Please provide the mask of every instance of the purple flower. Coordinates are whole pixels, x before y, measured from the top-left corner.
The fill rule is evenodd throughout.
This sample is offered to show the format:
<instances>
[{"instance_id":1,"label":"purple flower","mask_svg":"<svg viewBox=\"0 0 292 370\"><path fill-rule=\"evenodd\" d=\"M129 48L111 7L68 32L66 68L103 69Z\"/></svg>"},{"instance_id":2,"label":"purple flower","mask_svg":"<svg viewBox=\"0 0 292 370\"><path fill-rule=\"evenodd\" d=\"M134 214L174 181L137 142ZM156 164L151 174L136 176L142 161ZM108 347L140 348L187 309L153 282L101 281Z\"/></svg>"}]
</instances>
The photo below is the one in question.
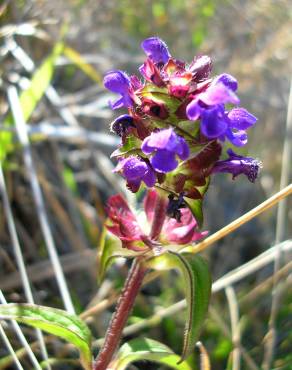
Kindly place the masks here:
<instances>
[{"instance_id":1,"label":"purple flower","mask_svg":"<svg viewBox=\"0 0 292 370\"><path fill-rule=\"evenodd\" d=\"M190 155L189 148L184 138L176 134L172 128L170 128L154 132L149 136L145 138L142 144L141 148L144 153L148 155L154 153L150 160L150 162L154 169L158 172L165 173L169 172L173 170L177 167L178 163L176 156L185 161Z\"/></svg>"},{"instance_id":2,"label":"purple flower","mask_svg":"<svg viewBox=\"0 0 292 370\"><path fill-rule=\"evenodd\" d=\"M111 124L111 131L117 134L118 136L123 137L127 132L130 127L135 127L133 117L127 114L123 114L115 119Z\"/></svg>"},{"instance_id":3,"label":"purple flower","mask_svg":"<svg viewBox=\"0 0 292 370\"><path fill-rule=\"evenodd\" d=\"M186 112L189 119L194 120L201 118L201 131L203 135L210 139L218 138L223 141L227 138L234 146L244 146L247 142L247 135L245 131L248 128L254 125L257 120L256 117L243 108L235 108L228 112L225 111L224 104L230 103L234 104L238 104L239 100L234 92L237 88L237 82L235 78L227 74L222 74L203 92L197 96L187 105Z\"/></svg>"},{"instance_id":4,"label":"purple flower","mask_svg":"<svg viewBox=\"0 0 292 370\"><path fill-rule=\"evenodd\" d=\"M156 177L155 173L149 164L145 160L140 157L136 156L130 156L126 158L121 160L120 160L114 171L115 172L121 172L124 177L126 178L128 187L134 192L137 192L140 186L142 181L149 187L153 187L156 181Z\"/></svg>"},{"instance_id":5,"label":"purple flower","mask_svg":"<svg viewBox=\"0 0 292 370\"><path fill-rule=\"evenodd\" d=\"M149 58L156 64L163 64L167 63L168 59L170 58L170 54L168 50L168 48L164 41L157 37L151 37L147 39L146 39L142 42L141 47Z\"/></svg>"},{"instance_id":6,"label":"purple flower","mask_svg":"<svg viewBox=\"0 0 292 370\"><path fill-rule=\"evenodd\" d=\"M129 107L133 104L130 93L131 83L130 79L127 74L123 72L118 70L114 70L107 73L104 78L104 86L109 90L113 92L121 95L122 97L113 103L110 101L109 103L112 109L117 109L123 107Z\"/></svg>"},{"instance_id":7,"label":"purple flower","mask_svg":"<svg viewBox=\"0 0 292 370\"><path fill-rule=\"evenodd\" d=\"M262 165L261 162L253 158L249 157L240 156L235 153L230 149L228 149L227 152L230 157L226 160L221 160L216 162L212 170L212 173L224 172L225 173L230 173L233 175L233 179L239 175L242 174L246 175L250 182L255 182L259 171Z\"/></svg>"}]
</instances>

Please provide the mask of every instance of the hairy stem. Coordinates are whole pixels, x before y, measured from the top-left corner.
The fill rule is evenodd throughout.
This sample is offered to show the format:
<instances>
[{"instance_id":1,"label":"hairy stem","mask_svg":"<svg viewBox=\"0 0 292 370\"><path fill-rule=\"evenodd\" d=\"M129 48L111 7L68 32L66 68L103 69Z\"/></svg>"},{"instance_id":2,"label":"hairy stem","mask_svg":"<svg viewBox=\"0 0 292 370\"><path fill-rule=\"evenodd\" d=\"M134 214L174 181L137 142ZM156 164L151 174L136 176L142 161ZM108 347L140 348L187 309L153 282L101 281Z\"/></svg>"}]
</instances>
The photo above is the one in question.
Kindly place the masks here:
<instances>
[{"instance_id":1,"label":"hairy stem","mask_svg":"<svg viewBox=\"0 0 292 370\"><path fill-rule=\"evenodd\" d=\"M136 258L133 263L125 283L124 287L117 303L116 309L114 313L106 333L105 340L101 349L96 359L93 364L93 370L106 370L111 361L114 354L119 344L122 334L124 328L134 304L136 297L139 292L141 286L146 272L145 268L140 260ZM152 227L149 235L151 239L157 239L161 231L166 217L167 199L163 196L158 195L156 202Z\"/></svg>"},{"instance_id":2,"label":"hairy stem","mask_svg":"<svg viewBox=\"0 0 292 370\"><path fill-rule=\"evenodd\" d=\"M141 286L146 270L137 258L133 263L129 273L120 297L117 304L116 309L106 333L105 340L98 356L93 365L93 370L106 370L117 348L121 338L123 330L133 306L137 295Z\"/></svg>"},{"instance_id":3,"label":"hairy stem","mask_svg":"<svg viewBox=\"0 0 292 370\"><path fill-rule=\"evenodd\" d=\"M157 239L162 229L165 219L166 215L167 203L167 198L158 194L156 202L154 216L150 233L150 239L154 240Z\"/></svg>"}]
</instances>

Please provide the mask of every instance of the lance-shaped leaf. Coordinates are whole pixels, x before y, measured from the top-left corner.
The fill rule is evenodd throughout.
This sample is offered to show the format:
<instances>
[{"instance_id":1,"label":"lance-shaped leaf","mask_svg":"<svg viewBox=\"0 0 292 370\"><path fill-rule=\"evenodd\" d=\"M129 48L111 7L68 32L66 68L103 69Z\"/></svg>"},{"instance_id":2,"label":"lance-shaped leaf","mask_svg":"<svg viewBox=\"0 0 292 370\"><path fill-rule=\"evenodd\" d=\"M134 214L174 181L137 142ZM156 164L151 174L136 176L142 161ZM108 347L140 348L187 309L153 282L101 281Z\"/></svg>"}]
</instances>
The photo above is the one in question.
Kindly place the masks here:
<instances>
[{"instance_id":1,"label":"lance-shaped leaf","mask_svg":"<svg viewBox=\"0 0 292 370\"><path fill-rule=\"evenodd\" d=\"M6 304L0 305L0 319L16 320L17 321L31 326L37 328L64 339L78 348L80 352L81 362L85 370L91 370L92 355L91 352L91 332L85 323L77 316L70 314L65 311L59 309L29 304L12 304Z\"/></svg>"},{"instance_id":2,"label":"lance-shaped leaf","mask_svg":"<svg viewBox=\"0 0 292 370\"><path fill-rule=\"evenodd\" d=\"M154 257L148 261L148 267L158 270L178 269L182 274L184 279L187 304L187 317L184 336L183 351L182 349L181 361L191 354L198 339L201 327L207 313L211 290L211 278L208 266L204 259L202 257L188 253L178 254L170 251L158 257Z\"/></svg>"},{"instance_id":3,"label":"lance-shaped leaf","mask_svg":"<svg viewBox=\"0 0 292 370\"><path fill-rule=\"evenodd\" d=\"M127 258L133 258L137 256L141 253L124 248L122 248L122 244L119 238L118 238L104 228L101 236L99 248L99 261L98 278L99 282L102 281L107 270L112 264L116 258L122 257Z\"/></svg>"},{"instance_id":4,"label":"lance-shaped leaf","mask_svg":"<svg viewBox=\"0 0 292 370\"><path fill-rule=\"evenodd\" d=\"M180 358L173 351L163 344L154 340L146 338L138 338L130 341L122 346L118 352L115 358L110 365L110 370L125 370L130 363L138 361L145 360L154 362L168 366L170 368L180 370L192 370L191 366L186 362L178 364Z\"/></svg>"}]
</instances>

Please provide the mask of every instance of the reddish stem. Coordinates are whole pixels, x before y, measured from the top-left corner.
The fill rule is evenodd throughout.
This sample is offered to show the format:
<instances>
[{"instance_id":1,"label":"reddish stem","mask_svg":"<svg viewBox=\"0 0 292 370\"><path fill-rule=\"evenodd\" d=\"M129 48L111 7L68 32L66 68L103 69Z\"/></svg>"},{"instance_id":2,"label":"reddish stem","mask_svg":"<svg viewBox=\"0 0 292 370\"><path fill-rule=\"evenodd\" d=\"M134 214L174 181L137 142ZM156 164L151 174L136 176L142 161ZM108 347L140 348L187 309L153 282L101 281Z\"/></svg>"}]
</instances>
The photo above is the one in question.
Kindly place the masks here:
<instances>
[{"instance_id":1,"label":"reddish stem","mask_svg":"<svg viewBox=\"0 0 292 370\"><path fill-rule=\"evenodd\" d=\"M97 358L93 365L93 370L106 370L113 356L120 341L124 327L131 311L145 275L146 270L137 258L133 263L129 273L122 292L117 304L116 309L106 333L105 340Z\"/></svg>"},{"instance_id":2,"label":"reddish stem","mask_svg":"<svg viewBox=\"0 0 292 370\"><path fill-rule=\"evenodd\" d=\"M127 321L144 278L146 271L139 259L135 259L130 270L126 281L111 321L107 330L104 343L96 359L93 364L93 370L106 370L111 361L121 339L123 330ZM159 195L158 196L156 202L153 221L151 231L149 237L153 240L158 238L163 226L166 217L167 199Z\"/></svg>"},{"instance_id":3,"label":"reddish stem","mask_svg":"<svg viewBox=\"0 0 292 370\"><path fill-rule=\"evenodd\" d=\"M155 240L158 238L163 226L165 220L167 207L167 199L164 197L157 194L157 198L155 206L154 216L152 224L152 226L150 234L150 239Z\"/></svg>"}]
</instances>

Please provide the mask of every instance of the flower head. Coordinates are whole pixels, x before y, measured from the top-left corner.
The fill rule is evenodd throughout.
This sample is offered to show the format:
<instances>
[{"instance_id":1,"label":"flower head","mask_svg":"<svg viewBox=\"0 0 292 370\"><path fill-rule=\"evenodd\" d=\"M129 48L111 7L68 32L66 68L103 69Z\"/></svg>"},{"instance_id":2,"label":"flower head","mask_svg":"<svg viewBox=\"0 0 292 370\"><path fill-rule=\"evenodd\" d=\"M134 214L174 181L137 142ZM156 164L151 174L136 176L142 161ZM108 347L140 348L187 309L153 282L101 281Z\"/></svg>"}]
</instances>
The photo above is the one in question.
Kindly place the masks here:
<instances>
[{"instance_id":1,"label":"flower head","mask_svg":"<svg viewBox=\"0 0 292 370\"><path fill-rule=\"evenodd\" d=\"M238 147L244 146L248 140L247 130L256 124L257 118L239 105L240 101L237 95L238 81L227 72L211 78L212 62L208 55L195 56L190 64L171 55L165 42L157 37L150 37L142 42L141 46L147 56L139 69L143 77L141 81L136 75L130 77L124 72L117 70L109 72L104 79L104 85L111 91L120 95L119 99L111 104L113 109L124 107L129 111L120 116L112 123L111 128L122 139L119 147L113 154L119 161L115 171L120 173L127 181L127 185L131 191L136 192L142 183L151 188L156 184L174 196L169 212L178 220L185 210L176 209L181 195L192 200L202 199L208 187L210 175L217 172L229 172L236 176L243 172L252 182L256 178L259 166L253 159L230 154L228 160L220 161L224 141L228 141Z\"/></svg>"},{"instance_id":2,"label":"flower head","mask_svg":"<svg viewBox=\"0 0 292 370\"><path fill-rule=\"evenodd\" d=\"M249 157L240 156L235 153L230 149L228 149L227 152L230 157L226 160L221 160L216 162L212 170L213 173L223 172L227 173L231 173L233 175L233 179L239 175L242 174L246 175L250 182L255 182L258 175L259 170L262 166L261 162L256 159Z\"/></svg>"},{"instance_id":3,"label":"flower head","mask_svg":"<svg viewBox=\"0 0 292 370\"><path fill-rule=\"evenodd\" d=\"M137 192L140 186L142 181L149 187L153 187L156 181L156 176L154 171L150 165L145 160L140 157L136 156L130 156L120 160L114 171L119 172L126 178L128 187L134 192Z\"/></svg>"},{"instance_id":4,"label":"flower head","mask_svg":"<svg viewBox=\"0 0 292 370\"><path fill-rule=\"evenodd\" d=\"M169 172L173 170L177 167L178 163L176 156L185 161L189 156L189 148L184 138L176 134L172 128L170 128L154 132L143 141L141 148L143 152L148 155L154 153L150 160L150 162L154 169L158 172L165 173Z\"/></svg>"}]
</instances>

